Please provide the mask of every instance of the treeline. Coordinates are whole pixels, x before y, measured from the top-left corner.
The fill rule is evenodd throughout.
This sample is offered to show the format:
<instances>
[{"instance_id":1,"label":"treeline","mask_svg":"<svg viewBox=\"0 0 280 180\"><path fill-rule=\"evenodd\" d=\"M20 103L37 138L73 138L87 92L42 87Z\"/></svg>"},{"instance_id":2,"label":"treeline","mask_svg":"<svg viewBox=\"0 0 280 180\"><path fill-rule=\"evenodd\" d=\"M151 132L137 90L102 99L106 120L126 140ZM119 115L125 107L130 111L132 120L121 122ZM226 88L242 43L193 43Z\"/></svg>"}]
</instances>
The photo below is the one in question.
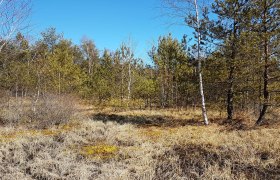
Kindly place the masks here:
<instances>
[{"instance_id":1,"label":"treeline","mask_svg":"<svg viewBox=\"0 0 280 180\"><path fill-rule=\"evenodd\" d=\"M201 55L202 70L205 96L207 107L222 109L227 108L228 119L232 119L233 109L248 110L254 110L264 115L269 106L279 106L280 100L279 26L279 2L274 0L248 1L233 0L229 1L217 1L213 3L211 11L217 18L210 20L207 8L203 10L203 19L201 26L195 26L195 39L199 38L201 42L198 50L197 43L185 36L180 40L173 38L171 34L159 38L158 43L148 53L153 63L153 66L146 65L142 59L135 57L132 45L128 43L121 44L119 48L113 51L107 50L101 51L97 49L93 40L85 38L77 46L56 32L54 28L50 28L41 33L41 38L32 44L20 33L11 41L6 42L0 53L0 86L2 90L9 90L15 96L32 96L38 98L49 93L63 94L73 93L99 104L104 104L120 107L128 106L147 107L190 107L194 108L200 105L197 52L200 51ZM192 26L195 22L190 19L185 20L187 25Z\"/></svg>"}]
</instances>

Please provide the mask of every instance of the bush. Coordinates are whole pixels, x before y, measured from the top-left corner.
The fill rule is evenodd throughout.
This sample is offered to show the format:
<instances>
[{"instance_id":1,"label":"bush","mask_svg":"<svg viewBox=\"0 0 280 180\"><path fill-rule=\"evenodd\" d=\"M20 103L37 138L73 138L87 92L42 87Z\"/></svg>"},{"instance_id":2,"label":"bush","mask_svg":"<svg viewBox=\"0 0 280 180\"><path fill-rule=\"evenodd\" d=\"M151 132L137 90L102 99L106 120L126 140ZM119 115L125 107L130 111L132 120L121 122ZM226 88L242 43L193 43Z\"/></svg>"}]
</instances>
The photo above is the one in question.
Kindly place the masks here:
<instances>
[{"instance_id":1,"label":"bush","mask_svg":"<svg viewBox=\"0 0 280 180\"><path fill-rule=\"evenodd\" d=\"M22 100L10 100L6 105L1 108L0 115L0 119L3 125L18 125L20 124L25 125L29 127L42 129L50 127L56 125L65 124L74 117L75 109L73 101L73 97L67 96L47 95L40 99L26 100L28 99Z\"/></svg>"},{"instance_id":2,"label":"bush","mask_svg":"<svg viewBox=\"0 0 280 180\"><path fill-rule=\"evenodd\" d=\"M28 111L27 116L28 114L27 120L32 123L30 124L38 128L47 128L55 125L66 124L72 118L73 118L75 111L73 100L73 98L68 96L47 95L49 96L44 97L42 100L37 103L33 104L31 109Z\"/></svg>"}]
</instances>

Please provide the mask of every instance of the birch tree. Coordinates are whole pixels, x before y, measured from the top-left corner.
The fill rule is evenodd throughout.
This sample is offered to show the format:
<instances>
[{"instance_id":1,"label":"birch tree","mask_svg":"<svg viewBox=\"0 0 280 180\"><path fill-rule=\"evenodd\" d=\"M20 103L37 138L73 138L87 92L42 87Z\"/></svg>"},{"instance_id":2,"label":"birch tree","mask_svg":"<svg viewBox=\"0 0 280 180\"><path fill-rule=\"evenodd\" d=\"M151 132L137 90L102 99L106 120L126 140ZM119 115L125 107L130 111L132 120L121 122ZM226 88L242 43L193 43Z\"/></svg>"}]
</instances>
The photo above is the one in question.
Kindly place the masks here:
<instances>
[{"instance_id":1,"label":"birch tree","mask_svg":"<svg viewBox=\"0 0 280 180\"><path fill-rule=\"evenodd\" d=\"M202 43L203 45L202 39L206 38L206 23L207 17L203 15L206 15L208 9L204 6L200 6L201 3L196 0L163 0L163 8L169 17L174 18L181 18L183 19L185 24L190 27L193 28L194 32L194 36L196 41L196 50L197 48L196 57L196 58L198 62L197 70L198 68L199 85L199 89L201 97L201 104L202 114L205 126L209 124L207 115L203 84L202 67ZM202 15L205 18L204 19L203 22L201 19Z\"/></svg>"},{"instance_id":2,"label":"birch tree","mask_svg":"<svg viewBox=\"0 0 280 180\"><path fill-rule=\"evenodd\" d=\"M128 101L131 97L131 93L132 79L132 63L134 56L133 48L131 44L131 41L127 42L129 43L123 43L121 46L121 52L122 60L124 64L127 64L128 68L128 73L127 71L128 75L127 87L128 93L127 97Z\"/></svg>"},{"instance_id":3,"label":"birch tree","mask_svg":"<svg viewBox=\"0 0 280 180\"><path fill-rule=\"evenodd\" d=\"M0 52L1 52L3 48L12 37L18 32L26 28L27 28L28 24L27 23L27 19L31 12L31 0L0 0Z\"/></svg>"},{"instance_id":4,"label":"birch tree","mask_svg":"<svg viewBox=\"0 0 280 180\"><path fill-rule=\"evenodd\" d=\"M83 54L85 57L88 63L88 67L87 69L88 73L90 76L94 74L94 72L93 72L99 58L99 53L93 40L89 39L85 37L81 40L81 47Z\"/></svg>"}]
</instances>

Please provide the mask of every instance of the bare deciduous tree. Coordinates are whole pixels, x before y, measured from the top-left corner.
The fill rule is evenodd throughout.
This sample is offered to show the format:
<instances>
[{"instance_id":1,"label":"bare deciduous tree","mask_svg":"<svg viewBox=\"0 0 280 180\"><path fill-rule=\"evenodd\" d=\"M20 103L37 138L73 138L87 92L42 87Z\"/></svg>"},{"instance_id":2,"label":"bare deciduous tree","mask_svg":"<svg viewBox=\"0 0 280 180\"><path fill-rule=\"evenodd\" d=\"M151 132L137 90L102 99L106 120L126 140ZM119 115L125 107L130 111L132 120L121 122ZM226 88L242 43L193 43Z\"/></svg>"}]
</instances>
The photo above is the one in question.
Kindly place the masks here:
<instances>
[{"instance_id":1,"label":"bare deciduous tree","mask_svg":"<svg viewBox=\"0 0 280 180\"><path fill-rule=\"evenodd\" d=\"M128 93L128 97L127 95L128 101L131 97L131 93L132 79L132 68L131 70L132 63L134 56L134 44L130 37L127 42L122 44L121 47L121 51L122 59L123 63L127 63L128 65L128 88L127 86Z\"/></svg>"},{"instance_id":2,"label":"bare deciduous tree","mask_svg":"<svg viewBox=\"0 0 280 180\"><path fill-rule=\"evenodd\" d=\"M27 17L30 15L31 11L31 0L0 0L0 53L6 44L16 33L17 32L27 28L28 24L27 23Z\"/></svg>"},{"instance_id":3,"label":"bare deciduous tree","mask_svg":"<svg viewBox=\"0 0 280 180\"><path fill-rule=\"evenodd\" d=\"M83 53L85 57L88 62L88 74L91 75L93 74L93 69L94 67L97 63L99 57L99 53L93 40L89 39L86 37L84 37L81 41L81 47L83 51Z\"/></svg>"}]
</instances>

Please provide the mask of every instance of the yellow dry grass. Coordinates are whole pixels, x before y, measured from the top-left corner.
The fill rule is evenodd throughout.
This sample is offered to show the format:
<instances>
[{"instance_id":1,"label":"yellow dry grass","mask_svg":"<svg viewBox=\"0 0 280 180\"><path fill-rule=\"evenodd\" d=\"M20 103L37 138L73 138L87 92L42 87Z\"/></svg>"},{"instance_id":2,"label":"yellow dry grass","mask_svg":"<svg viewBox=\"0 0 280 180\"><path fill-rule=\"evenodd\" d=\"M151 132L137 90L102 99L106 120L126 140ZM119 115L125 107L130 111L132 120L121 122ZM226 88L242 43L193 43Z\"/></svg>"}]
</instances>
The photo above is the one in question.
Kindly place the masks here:
<instances>
[{"instance_id":1,"label":"yellow dry grass","mask_svg":"<svg viewBox=\"0 0 280 180\"><path fill-rule=\"evenodd\" d=\"M41 130L31 129L26 129L18 130L14 129L7 131L0 131L0 143L3 142L9 142L20 139L25 138L31 137L46 136L52 136L56 135L70 131L74 129L78 129L80 127L80 123L78 122L74 122L74 121L65 125L59 126L52 129L45 129Z\"/></svg>"},{"instance_id":2,"label":"yellow dry grass","mask_svg":"<svg viewBox=\"0 0 280 180\"><path fill-rule=\"evenodd\" d=\"M81 154L87 157L94 158L99 158L104 159L113 158L116 154L119 149L117 146L111 145L102 144L100 145L91 145L83 146L80 151Z\"/></svg>"},{"instance_id":3,"label":"yellow dry grass","mask_svg":"<svg viewBox=\"0 0 280 180\"><path fill-rule=\"evenodd\" d=\"M221 124L223 115L216 111L209 111L208 115L212 122L209 126L204 126L201 122L200 111L157 110L142 110L115 112L107 110L101 112L102 116L92 116L87 113L99 114L90 108L86 113L91 119L84 118L78 122L73 122L65 125L44 130L10 129L4 129L0 131L0 158L4 162L0 162L0 172L7 177L21 177L15 179L23 179L28 176L35 176L45 179L61 178L68 179L169 179L280 179L280 129L278 124L254 127L251 120L243 119L230 124ZM148 126L140 123L156 120L157 124L152 122ZM9 172L3 170L2 166L9 166ZM16 160L16 155L20 157L20 164ZM248 128L240 128L239 124L242 124ZM30 174L18 175L22 172L27 172ZM172 127L172 123L179 124ZM24 167L30 167L28 171ZM176 123L179 121L184 123ZM100 119L95 117L105 118Z\"/></svg>"}]
</instances>

